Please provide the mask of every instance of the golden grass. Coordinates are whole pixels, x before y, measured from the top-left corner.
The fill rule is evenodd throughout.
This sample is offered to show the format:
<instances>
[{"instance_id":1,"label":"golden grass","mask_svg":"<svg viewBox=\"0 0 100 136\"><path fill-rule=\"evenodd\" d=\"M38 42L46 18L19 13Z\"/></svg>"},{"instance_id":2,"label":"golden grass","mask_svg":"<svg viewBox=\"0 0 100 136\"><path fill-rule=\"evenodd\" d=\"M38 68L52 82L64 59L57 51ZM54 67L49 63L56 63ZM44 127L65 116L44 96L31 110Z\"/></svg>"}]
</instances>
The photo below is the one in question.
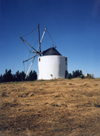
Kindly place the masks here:
<instances>
[{"instance_id":1,"label":"golden grass","mask_svg":"<svg viewBox=\"0 0 100 136\"><path fill-rule=\"evenodd\" d=\"M0 86L0 136L83 136L81 135L86 136L86 135L91 136L100 136L100 79L74 79L70 80L66 79L58 79L60 80L42 81L29 82L7 83L1 83Z\"/></svg>"}]
</instances>

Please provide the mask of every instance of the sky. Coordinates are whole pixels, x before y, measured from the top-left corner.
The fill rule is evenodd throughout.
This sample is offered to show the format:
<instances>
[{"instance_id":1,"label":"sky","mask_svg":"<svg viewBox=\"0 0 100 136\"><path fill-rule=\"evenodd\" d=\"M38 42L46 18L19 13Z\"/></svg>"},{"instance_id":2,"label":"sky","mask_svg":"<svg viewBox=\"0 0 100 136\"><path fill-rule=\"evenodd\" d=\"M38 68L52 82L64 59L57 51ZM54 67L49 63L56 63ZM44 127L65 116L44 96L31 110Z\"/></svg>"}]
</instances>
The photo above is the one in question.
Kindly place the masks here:
<instances>
[{"instance_id":1,"label":"sky","mask_svg":"<svg viewBox=\"0 0 100 136\"><path fill-rule=\"evenodd\" d=\"M21 41L20 37L23 36L24 39L35 48L38 49L38 31L33 29L40 25L40 29L41 37L45 27L47 27L47 30L43 39L41 46L42 51L47 49L52 46L56 46L58 51L64 56L68 57L68 70L71 74L71 72L77 70L82 70L84 74L89 73L94 75L94 77L100 77L100 0L0 0L0 74L5 74L5 69L9 70L10 69L12 70L12 74L15 74L18 70L27 72L27 70L30 65L32 60L23 64L23 60L27 59L35 54L31 53L30 54L31 48ZM38 56L34 62L32 66L31 70L38 72Z\"/></svg>"}]
</instances>

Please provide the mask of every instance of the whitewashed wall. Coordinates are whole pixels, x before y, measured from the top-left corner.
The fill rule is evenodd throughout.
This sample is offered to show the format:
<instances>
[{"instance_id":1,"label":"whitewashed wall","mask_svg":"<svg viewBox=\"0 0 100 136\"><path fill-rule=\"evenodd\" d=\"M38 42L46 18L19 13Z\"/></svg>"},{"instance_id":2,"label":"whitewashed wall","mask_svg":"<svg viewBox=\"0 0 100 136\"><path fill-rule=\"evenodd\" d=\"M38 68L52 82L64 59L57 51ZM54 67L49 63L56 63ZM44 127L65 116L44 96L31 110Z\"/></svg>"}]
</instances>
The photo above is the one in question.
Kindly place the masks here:
<instances>
[{"instance_id":1,"label":"whitewashed wall","mask_svg":"<svg viewBox=\"0 0 100 136\"><path fill-rule=\"evenodd\" d=\"M65 72L67 69L67 60L66 62L67 58L66 57L55 55L49 55L47 56L42 56L38 58L38 79L42 79L47 80L52 79L65 78Z\"/></svg>"}]
</instances>

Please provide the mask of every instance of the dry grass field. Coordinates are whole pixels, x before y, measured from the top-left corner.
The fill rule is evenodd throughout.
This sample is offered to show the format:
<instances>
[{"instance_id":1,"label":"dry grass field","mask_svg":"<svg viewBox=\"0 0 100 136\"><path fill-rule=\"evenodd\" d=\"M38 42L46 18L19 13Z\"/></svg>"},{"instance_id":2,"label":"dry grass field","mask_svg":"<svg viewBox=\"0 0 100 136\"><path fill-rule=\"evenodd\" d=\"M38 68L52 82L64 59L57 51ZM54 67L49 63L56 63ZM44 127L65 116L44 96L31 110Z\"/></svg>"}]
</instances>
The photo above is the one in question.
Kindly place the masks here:
<instances>
[{"instance_id":1,"label":"dry grass field","mask_svg":"<svg viewBox=\"0 0 100 136\"><path fill-rule=\"evenodd\" d=\"M1 83L0 86L0 136L100 136L100 79L70 79L72 80L64 79L58 79L60 80L43 81L27 82Z\"/></svg>"}]
</instances>

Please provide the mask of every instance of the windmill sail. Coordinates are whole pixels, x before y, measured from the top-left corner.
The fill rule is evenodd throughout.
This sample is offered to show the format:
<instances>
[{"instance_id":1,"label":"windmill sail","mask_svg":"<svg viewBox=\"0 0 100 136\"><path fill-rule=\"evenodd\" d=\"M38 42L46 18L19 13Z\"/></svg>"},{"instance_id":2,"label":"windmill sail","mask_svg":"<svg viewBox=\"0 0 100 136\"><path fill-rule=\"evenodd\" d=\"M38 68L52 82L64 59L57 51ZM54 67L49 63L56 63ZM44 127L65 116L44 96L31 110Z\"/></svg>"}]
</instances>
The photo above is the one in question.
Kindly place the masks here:
<instances>
[{"instance_id":1,"label":"windmill sail","mask_svg":"<svg viewBox=\"0 0 100 136\"><path fill-rule=\"evenodd\" d=\"M40 41L40 29L38 24L39 39L39 43L38 50L37 50L33 47L25 40L21 37L19 38L34 50L35 51L31 51L32 53L36 53L35 54L33 57L29 58L28 59L23 61L23 63L33 58L33 59L30 66L28 70L25 78L27 78L27 77L29 73L33 63L36 57L36 56L40 55L40 57L42 53L41 50L41 44L45 34L46 30L46 27L44 30Z\"/></svg>"}]
</instances>

